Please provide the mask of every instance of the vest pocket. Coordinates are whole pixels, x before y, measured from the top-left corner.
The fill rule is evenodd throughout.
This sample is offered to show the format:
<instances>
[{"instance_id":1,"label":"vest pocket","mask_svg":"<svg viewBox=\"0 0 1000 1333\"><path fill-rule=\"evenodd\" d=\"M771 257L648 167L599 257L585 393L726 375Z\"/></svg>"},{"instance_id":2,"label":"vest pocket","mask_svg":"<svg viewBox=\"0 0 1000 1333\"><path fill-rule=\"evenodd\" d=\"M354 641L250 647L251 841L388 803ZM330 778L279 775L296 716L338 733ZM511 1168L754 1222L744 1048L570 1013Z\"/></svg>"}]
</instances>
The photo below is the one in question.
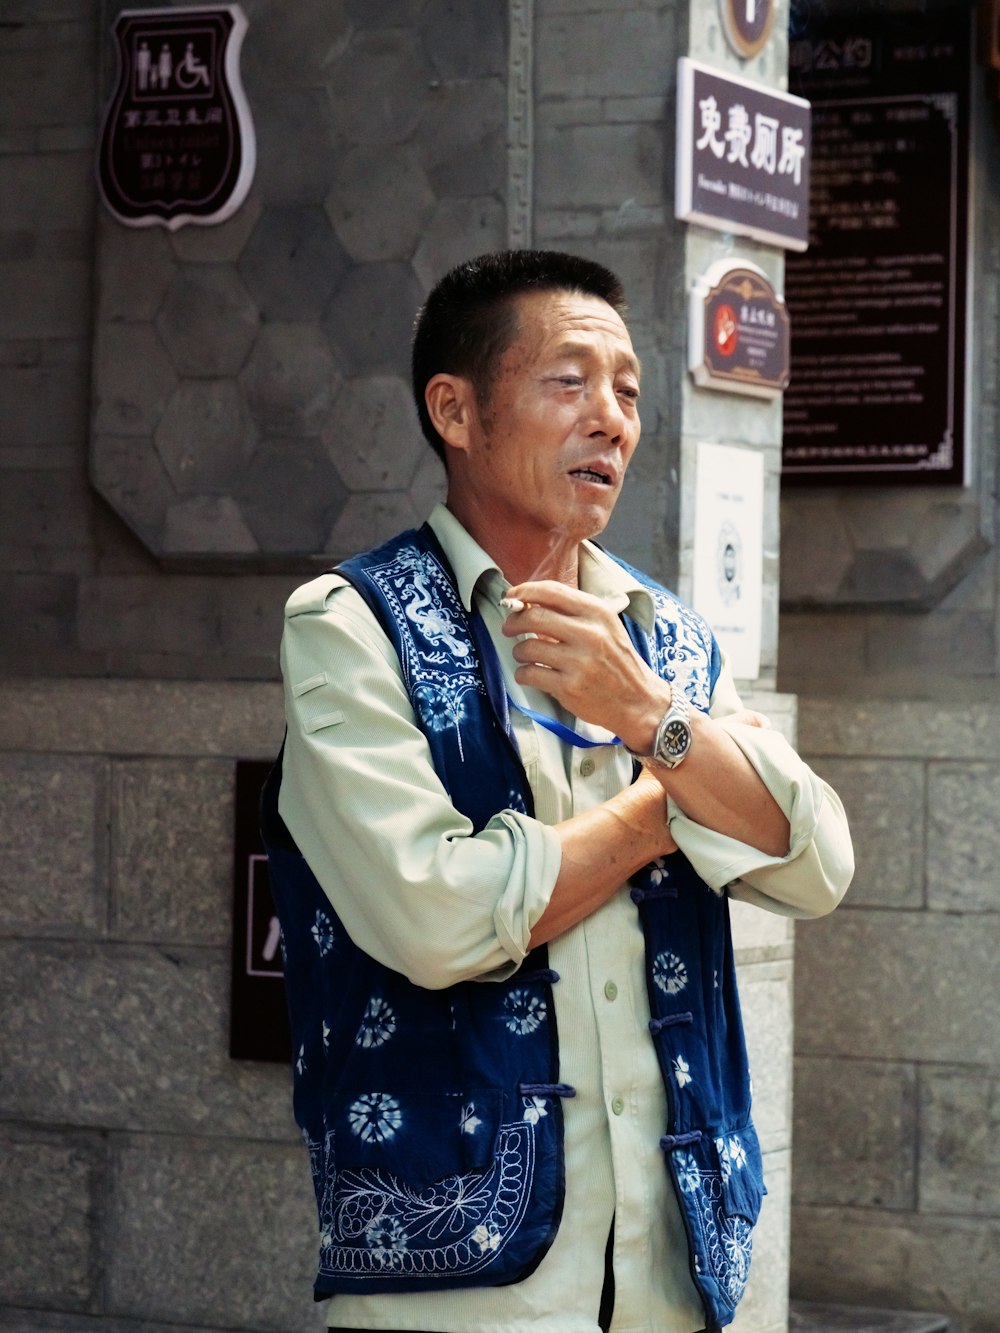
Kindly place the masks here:
<instances>
[{"instance_id":1,"label":"vest pocket","mask_svg":"<svg viewBox=\"0 0 1000 1333\"><path fill-rule=\"evenodd\" d=\"M523 1104L531 1098L511 1098L506 1117L504 1093L489 1089L461 1094L359 1090L339 1098L326 1144L320 1207L320 1261L317 1291L417 1291L431 1281L436 1287L501 1284L519 1280L537 1264L555 1234L562 1202L561 1111L529 1115Z\"/></svg>"}]
</instances>

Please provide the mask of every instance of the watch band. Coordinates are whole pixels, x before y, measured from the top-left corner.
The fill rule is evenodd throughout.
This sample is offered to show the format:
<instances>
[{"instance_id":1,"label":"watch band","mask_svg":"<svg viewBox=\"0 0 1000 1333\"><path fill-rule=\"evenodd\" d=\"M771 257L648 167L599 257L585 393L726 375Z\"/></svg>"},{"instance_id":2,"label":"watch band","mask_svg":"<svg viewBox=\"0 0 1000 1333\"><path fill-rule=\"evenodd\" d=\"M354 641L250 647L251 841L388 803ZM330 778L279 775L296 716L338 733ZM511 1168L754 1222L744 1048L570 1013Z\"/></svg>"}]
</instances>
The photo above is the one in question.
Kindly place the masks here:
<instances>
[{"instance_id":1,"label":"watch band","mask_svg":"<svg viewBox=\"0 0 1000 1333\"><path fill-rule=\"evenodd\" d=\"M681 763L689 751L692 738L689 703L680 685L672 681L670 706L658 723L654 738L652 751L647 753L628 751L640 761L656 763L672 769Z\"/></svg>"}]
</instances>

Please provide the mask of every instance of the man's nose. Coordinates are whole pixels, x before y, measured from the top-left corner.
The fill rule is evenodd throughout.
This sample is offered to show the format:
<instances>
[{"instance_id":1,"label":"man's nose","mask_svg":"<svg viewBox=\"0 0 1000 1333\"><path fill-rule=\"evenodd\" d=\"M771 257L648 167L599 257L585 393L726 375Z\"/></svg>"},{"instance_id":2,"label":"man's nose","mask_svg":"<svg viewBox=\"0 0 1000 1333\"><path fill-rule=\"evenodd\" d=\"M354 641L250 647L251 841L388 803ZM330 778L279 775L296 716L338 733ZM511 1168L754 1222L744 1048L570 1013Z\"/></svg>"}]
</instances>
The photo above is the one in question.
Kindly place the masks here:
<instances>
[{"instance_id":1,"label":"man's nose","mask_svg":"<svg viewBox=\"0 0 1000 1333\"><path fill-rule=\"evenodd\" d=\"M627 420L623 406L613 384L607 383L595 387L592 399L592 413L595 426L591 433L602 433L617 443L626 433Z\"/></svg>"}]
</instances>

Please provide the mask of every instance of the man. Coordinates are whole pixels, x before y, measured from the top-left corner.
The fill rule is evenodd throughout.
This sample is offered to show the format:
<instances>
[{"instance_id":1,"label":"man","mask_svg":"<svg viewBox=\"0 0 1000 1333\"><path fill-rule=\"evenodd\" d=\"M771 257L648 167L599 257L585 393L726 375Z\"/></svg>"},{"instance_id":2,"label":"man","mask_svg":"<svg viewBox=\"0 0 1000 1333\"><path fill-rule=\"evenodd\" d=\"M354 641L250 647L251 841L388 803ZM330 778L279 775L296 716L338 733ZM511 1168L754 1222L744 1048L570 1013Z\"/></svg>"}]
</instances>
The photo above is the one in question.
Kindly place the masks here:
<instances>
[{"instance_id":1,"label":"man","mask_svg":"<svg viewBox=\"0 0 1000 1333\"><path fill-rule=\"evenodd\" d=\"M505 252L462 264L438 284L418 318L413 347L414 391L423 431L447 465L448 497L426 524L300 588L288 602L282 654L288 726L283 758L265 792L265 835L280 918L296 1061L294 1106L311 1154L321 1230L317 1300L331 1295L330 1326L457 1333L592 1333L596 1328L684 1333L729 1323L746 1282L752 1228L763 1192L729 935L727 894L791 916L816 916L836 906L854 869L840 802L758 715L745 713L707 625L670 594L591 543L608 522L639 438L639 367L625 323L618 279L595 263L549 252Z\"/></svg>"}]
</instances>

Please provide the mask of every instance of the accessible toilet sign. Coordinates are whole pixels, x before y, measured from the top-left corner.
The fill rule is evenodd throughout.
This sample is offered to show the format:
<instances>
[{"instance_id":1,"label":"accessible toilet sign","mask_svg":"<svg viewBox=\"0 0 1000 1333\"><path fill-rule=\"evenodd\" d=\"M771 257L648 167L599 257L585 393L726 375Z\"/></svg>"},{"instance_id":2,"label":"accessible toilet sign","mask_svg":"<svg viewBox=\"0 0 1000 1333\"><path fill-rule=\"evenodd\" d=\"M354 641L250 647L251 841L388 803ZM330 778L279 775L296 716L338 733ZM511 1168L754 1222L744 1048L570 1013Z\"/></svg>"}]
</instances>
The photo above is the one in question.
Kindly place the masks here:
<instances>
[{"instance_id":1,"label":"accessible toilet sign","mask_svg":"<svg viewBox=\"0 0 1000 1333\"><path fill-rule=\"evenodd\" d=\"M132 228L160 224L173 231L186 223L208 225L224 221L242 205L254 176L256 152L253 124L239 75L239 53L248 22L237 4L200 9L166 8L122 10L112 28L118 51L118 79L105 113L99 148L98 183L107 207L119 221Z\"/></svg>"}]
</instances>

